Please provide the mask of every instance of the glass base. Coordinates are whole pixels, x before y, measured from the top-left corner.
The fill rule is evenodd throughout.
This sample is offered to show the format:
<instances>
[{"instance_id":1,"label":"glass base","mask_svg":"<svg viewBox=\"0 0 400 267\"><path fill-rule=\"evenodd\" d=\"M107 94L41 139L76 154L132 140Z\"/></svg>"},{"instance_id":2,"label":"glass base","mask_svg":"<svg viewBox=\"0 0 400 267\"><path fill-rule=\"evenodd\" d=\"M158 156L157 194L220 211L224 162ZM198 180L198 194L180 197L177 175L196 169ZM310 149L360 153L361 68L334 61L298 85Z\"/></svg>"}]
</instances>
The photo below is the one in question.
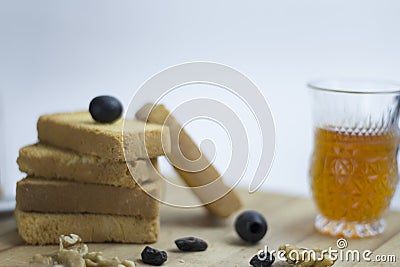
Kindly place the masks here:
<instances>
[{"instance_id":1,"label":"glass base","mask_svg":"<svg viewBox=\"0 0 400 267\"><path fill-rule=\"evenodd\" d=\"M382 233L385 228L385 223L384 219L381 219L368 223L348 222L340 220L331 220L321 215L317 215L315 222L315 226L318 231L324 234L341 237L350 238L362 238L375 236Z\"/></svg>"}]
</instances>

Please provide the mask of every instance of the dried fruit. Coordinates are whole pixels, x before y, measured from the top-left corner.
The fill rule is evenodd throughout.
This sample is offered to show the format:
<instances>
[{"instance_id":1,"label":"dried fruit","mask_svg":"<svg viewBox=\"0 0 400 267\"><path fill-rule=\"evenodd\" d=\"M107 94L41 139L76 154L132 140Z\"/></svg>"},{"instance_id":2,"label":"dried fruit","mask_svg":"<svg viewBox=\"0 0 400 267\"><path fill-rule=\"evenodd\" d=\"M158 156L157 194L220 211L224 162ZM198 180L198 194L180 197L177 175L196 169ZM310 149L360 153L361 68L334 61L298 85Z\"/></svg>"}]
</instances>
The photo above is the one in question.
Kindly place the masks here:
<instances>
[{"instance_id":1,"label":"dried fruit","mask_svg":"<svg viewBox=\"0 0 400 267\"><path fill-rule=\"evenodd\" d=\"M62 249L58 252L57 257L57 261L58 263L63 265L66 266L86 267L85 261L82 256L77 250Z\"/></svg>"},{"instance_id":2,"label":"dried fruit","mask_svg":"<svg viewBox=\"0 0 400 267\"><path fill-rule=\"evenodd\" d=\"M199 238L193 237L186 237L184 238L180 238L175 240L175 243L180 250L183 251L188 251L192 252L199 251L203 251L207 249L208 245L205 241Z\"/></svg>"},{"instance_id":3,"label":"dried fruit","mask_svg":"<svg viewBox=\"0 0 400 267\"><path fill-rule=\"evenodd\" d=\"M67 248L72 247L80 243L82 243L81 237L75 234L70 234L68 235L61 235L59 238L60 246L62 246L62 248Z\"/></svg>"},{"instance_id":4,"label":"dried fruit","mask_svg":"<svg viewBox=\"0 0 400 267\"><path fill-rule=\"evenodd\" d=\"M269 267L274 263L275 259L274 255L271 254L267 251L266 255L264 252L263 252L256 255L250 260L250 265L254 266L255 267Z\"/></svg>"},{"instance_id":5,"label":"dried fruit","mask_svg":"<svg viewBox=\"0 0 400 267\"><path fill-rule=\"evenodd\" d=\"M245 211L239 215L236 219L235 223L235 227L236 231L241 238L246 241L254 243L262 239L266 233L268 228L267 223L263 215L256 211Z\"/></svg>"},{"instance_id":6,"label":"dried fruit","mask_svg":"<svg viewBox=\"0 0 400 267\"><path fill-rule=\"evenodd\" d=\"M287 245L281 245L279 248L280 251L284 251L284 256L286 257L286 261L290 264L300 267L329 267L334 265L335 261L329 257L325 250L317 249L311 249L293 246L294 245L285 244Z\"/></svg>"},{"instance_id":7,"label":"dried fruit","mask_svg":"<svg viewBox=\"0 0 400 267\"><path fill-rule=\"evenodd\" d=\"M51 256L43 256L39 254L35 255L27 266L32 267L61 267L65 266L82 267L135 267L135 263L133 261L125 260L121 261L117 256L111 259L104 258L102 252L88 252L88 246L82 242L82 239L77 235L71 234L66 236L62 235L59 238L59 249L57 253Z\"/></svg>"},{"instance_id":8,"label":"dried fruit","mask_svg":"<svg viewBox=\"0 0 400 267\"><path fill-rule=\"evenodd\" d=\"M156 266L159 266L163 264L167 259L167 253L164 251L162 251L146 246L144 250L143 250L141 254L142 260L144 263Z\"/></svg>"},{"instance_id":9,"label":"dried fruit","mask_svg":"<svg viewBox=\"0 0 400 267\"><path fill-rule=\"evenodd\" d=\"M44 256L40 254L37 254L33 256L31 260L27 266L34 267L49 267L54 266L54 259L50 256Z\"/></svg>"}]
</instances>

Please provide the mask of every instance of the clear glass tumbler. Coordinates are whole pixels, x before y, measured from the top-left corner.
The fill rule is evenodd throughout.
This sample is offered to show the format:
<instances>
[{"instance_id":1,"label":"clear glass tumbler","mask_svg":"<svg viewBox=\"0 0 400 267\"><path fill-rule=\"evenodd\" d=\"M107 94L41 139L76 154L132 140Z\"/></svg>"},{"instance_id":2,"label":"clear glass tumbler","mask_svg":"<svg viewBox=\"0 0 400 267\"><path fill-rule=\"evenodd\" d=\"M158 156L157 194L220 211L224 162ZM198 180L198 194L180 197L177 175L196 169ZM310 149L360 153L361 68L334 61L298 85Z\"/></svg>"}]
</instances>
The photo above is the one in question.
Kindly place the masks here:
<instances>
[{"instance_id":1,"label":"clear glass tumbler","mask_svg":"<svg viewBox=\"0 0 400 267\"><path fill-rule=\"evenodd\" d=\"M398 172L397 155L399 140L400 85L390 83L366 81L343 80L339 81L317 81L308 84L311 89L313 102L312 108L314 127L314 143L310 166L310 180L313 197L319 212L315 220L315 226L317 230L325 234L350 238L359 238L373 236L383 232L385 227L383 216L389 206L398 182Z\"/></svg>"}]
</instances>

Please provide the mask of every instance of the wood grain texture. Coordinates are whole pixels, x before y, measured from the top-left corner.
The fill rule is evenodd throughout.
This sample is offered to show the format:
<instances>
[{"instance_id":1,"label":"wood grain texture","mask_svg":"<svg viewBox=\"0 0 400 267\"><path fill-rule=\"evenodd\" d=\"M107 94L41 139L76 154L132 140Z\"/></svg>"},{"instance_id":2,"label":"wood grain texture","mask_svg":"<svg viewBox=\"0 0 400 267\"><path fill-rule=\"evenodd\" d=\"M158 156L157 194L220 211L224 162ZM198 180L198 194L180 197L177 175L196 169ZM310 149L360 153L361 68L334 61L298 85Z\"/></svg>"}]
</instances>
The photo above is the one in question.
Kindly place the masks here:
<instances>
[{"instance_id":1,"label":"wood grain texture","mask_svg":"<svg viewBox=\"0 0 400 267\"><path fill-rule=\"evenodd\" d=\"M161 231L159 241L151 246L166 250L168 254L168 261L163 266L250 266L248 263L250 258L266 245L271 249L275 249L284 242L316 248L336 247L337 238L324 236L316 232L313 227L313 220L316 213L312 200L297 197L285 196L273 193L256 193L251 195L241 190L240 193L245 209L254 209L263 213L267 219L269 226L267 234L261 242L255 245L248 245L238 239L233 227L234 216L227 220L222 220L212 217L204 208L183 209L166 206L161 207ZM395 255L398 263L356 262L338 262L333 266L398 266L400 259L400 213L394 212L389 212L386 217L387 221L386 231L381 235L374 238L354 240L348 240L349 249L357 249L361 250L368 249L374 252L373 256L378 255ZM57 246L26 246L17 234L15 223L9 215L0 217L0 266L21 266L27 263L32 256L37 253L51 253L57 250ZM116 256L134 260L138 266L145 266L140 260L140 253L145 245L115 244L89 244L89 251L103 251L107 257ZM178 251L174 243L174 239L185 236L197 236L208 241L209 247L205 252L191 253L183 253ZM282 262L276 262L273 266L290 266Z\"/></svg>"}]
</instances>

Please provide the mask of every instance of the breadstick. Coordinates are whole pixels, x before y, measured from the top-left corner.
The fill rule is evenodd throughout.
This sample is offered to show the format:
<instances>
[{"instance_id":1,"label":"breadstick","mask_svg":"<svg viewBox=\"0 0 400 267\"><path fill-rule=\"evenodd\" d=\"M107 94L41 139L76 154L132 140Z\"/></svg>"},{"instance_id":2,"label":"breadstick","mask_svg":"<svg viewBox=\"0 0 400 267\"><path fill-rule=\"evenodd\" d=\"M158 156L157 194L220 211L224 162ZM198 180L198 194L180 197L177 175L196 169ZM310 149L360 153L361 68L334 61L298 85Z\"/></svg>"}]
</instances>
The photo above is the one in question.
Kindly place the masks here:
<instances>
[{"instance_id":1,"label":"breadstick","mask_svg":"<svg viewBox=\"0 0 400 267\"><path fill-rule=\"evenodd\" d=\"M167 155L173 163L175 169L188 186L192 188L193 192L195 193L202 203L209 203L205 205L209 212L214 215L221 218L225 218L241 208L241 202L239 197L235 191L223 183L222 179L218 179L220 175L210 162L205 157L192 139L181 126L177 120L171 115L164 105L153 106L152 104L146 104L136 113L136 117L140 120L146 120L150 123L161 124L165 124L169 129L173 140L171 140L171 153ZM199 168L193 169L198 171L186 171L191 168L179 168L187 164L187 160L196 162ZM208 184L213 182L212 189L200 187ZM227 192L229 192L221 198L217 198ZM210 203L210 199L217 200Z\"/></svg>"}]
</instances>

